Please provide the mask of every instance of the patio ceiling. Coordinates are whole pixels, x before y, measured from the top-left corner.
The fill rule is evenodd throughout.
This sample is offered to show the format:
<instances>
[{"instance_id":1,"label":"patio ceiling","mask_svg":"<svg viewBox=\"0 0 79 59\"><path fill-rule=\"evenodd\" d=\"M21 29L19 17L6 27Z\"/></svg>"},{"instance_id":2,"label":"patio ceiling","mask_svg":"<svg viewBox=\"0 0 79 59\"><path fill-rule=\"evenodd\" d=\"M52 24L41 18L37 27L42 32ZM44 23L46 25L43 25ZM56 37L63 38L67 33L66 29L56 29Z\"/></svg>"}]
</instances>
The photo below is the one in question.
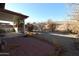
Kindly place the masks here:
<instances>
[{"instance_id":1,"label":"patio ceiling","mask_svg":"<svg viewBox=\"0 0 79 59\"><path fill-rule=\"evenodd\" d=\"M13 21L13 20L15 16L15 15L10 14L2 12L0 12L0 20L5 21Z\"/></svg>"},{"instance_id":2,"label":"patio ceiling","mask_svg":"<svg viewBox=\"0 0 79 59\"><path fill-rule=\"evenodd\" d=\"M28 16L15 12L8 10L4 9L0 9L0 20L5 21L12 21L10 22L15 21L13 20L17 17L22 17L20 18L24 19L28 18Z\"/></svg>"}]
</instances>

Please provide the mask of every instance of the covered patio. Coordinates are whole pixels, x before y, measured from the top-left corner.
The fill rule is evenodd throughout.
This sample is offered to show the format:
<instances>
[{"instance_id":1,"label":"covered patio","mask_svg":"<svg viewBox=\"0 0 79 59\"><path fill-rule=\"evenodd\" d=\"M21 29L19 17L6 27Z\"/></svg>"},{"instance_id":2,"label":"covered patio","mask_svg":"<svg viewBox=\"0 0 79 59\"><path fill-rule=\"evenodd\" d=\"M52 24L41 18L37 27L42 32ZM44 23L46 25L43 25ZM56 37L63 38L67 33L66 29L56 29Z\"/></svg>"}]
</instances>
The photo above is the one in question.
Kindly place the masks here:
<instances>
[{"instance_id":1,"label":"covered patio","mask_svg":"<svg viewBox=\"0 0 79 59\"><path fill-rule=\"evenodd\" d=\"M21 14L22 13L18 13L13 11L8 10L3 7L6 7L1 5L6 5L2 3L1 2L0 6L3 6L1 7L0 8L0 20L3 21L8 21L13 22L13 26L15 30L16 33L25 33L25 25L24 20L28 18L29 16Z\"/></svg>"}]
</instances>

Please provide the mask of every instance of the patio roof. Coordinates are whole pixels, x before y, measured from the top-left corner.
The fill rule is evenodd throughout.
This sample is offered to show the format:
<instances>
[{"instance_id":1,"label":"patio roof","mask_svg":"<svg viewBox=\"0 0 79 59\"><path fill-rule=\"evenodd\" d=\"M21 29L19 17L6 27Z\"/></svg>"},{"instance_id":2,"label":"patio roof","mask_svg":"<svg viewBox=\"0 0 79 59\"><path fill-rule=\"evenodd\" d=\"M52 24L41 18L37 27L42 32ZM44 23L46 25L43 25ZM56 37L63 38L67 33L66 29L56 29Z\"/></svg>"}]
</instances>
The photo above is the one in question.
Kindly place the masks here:
<instances>
[{"instance_id":1,"label":"patio roof","mask_svg":"<svg viewBox=\"0 0 79 59\"><path fill-rule=\"evenodd\" d=\"M26 18L30 17L29 16L21 14L22 13L19 13L12 11L5 9L0 8L0 12L2 12L14 15L19 16L25 19Z\"/></svg>"}]
</instances>

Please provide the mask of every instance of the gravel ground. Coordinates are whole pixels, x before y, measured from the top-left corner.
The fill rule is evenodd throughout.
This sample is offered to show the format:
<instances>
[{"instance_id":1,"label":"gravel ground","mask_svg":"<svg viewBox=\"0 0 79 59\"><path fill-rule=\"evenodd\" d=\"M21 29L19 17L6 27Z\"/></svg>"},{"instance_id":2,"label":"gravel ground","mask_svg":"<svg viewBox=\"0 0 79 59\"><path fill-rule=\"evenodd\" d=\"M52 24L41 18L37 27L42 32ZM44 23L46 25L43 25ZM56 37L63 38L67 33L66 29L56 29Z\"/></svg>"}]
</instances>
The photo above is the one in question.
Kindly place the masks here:
<instances>
[{"instance_id":1,"label":"gravel ground","mask_svg":"<svg viewBox=\"0 0 79 59\"><path fill-rule=\"evenodd\" d=\"M76 49L74 42L75 38L71 37L63 36L62 34L62 37L59 33L59 35L54 35L52 32L52 36L50 33L42 33L38 35L35 36L38 36L40 38L44 38L50 42L55 43L61 46L63 46L61 47L65 50L63 55L66 56L79 56L79 50Z\"/></svg>"},{"instance_id":2,"label":"gravel ground","mask_svg":"<svg viewBox=\"0 0 79 59\"><path fill-rule=\"evenodd\" d=\"M40 56L45 55L56 55L55 48L55 47L50 44L43 41L41 41L38 39L33 38L29 37L25 37L19 36L19 37L13 33L12 35L10 34L8 34L9 37L8 38L4 38L10 48L9 50L8 48L8 50L11 56L12 55L16 55L17 56L21 55L25 56L23 55L28 56L33 56L31 55L36 56L38 55L38 56L42 55ZM63 56L79 56L79 50L77 49L76 48L74 44L74 42L75 38L73 38L65 36L60 36L60 34L58 35L54 35L54 33L49 34L51 33L43 33L41 34L34 35L37 37L43 38L48 41L52 43L58 44L58 45L62 46L63 50L64 48L64 52Z\"/></svg>"},{"instance_id":3,"label":"gravel ground","mask_svg":"<svg viewBox=\"0 0 79 59\"><path fill-rule=\"evenodd\" d=\"M9 49L8 50L6 49L8 51L9 55L16 56L44 56L51 55L55 55L55 48L51 45L47 43L33 38L29 37L24 37L18 36L20 37L15 37L3 39L7 42L8 46Z\"/></svg>"}]
</instances>

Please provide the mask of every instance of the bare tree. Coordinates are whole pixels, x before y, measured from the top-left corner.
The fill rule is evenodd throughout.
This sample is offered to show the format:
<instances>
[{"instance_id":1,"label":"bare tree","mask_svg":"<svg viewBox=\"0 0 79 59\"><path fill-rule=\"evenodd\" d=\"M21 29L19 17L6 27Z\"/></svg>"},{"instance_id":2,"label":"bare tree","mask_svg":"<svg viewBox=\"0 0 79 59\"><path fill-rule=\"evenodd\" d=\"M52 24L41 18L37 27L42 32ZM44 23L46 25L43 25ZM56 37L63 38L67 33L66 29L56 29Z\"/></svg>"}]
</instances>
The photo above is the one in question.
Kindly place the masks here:
<instances>
[{"instance_id":1,"label":"bare tree","mask_svg":"<svg viewBox=\"0 0 79 59\"><path fill-rule=\"evenodd\" d=\"M55 30L56 24L56 23L51 20L53 19L48 19L47 24L46 24L48 28L48 31L52 31Z\"/></svg>"}]
</instances>

